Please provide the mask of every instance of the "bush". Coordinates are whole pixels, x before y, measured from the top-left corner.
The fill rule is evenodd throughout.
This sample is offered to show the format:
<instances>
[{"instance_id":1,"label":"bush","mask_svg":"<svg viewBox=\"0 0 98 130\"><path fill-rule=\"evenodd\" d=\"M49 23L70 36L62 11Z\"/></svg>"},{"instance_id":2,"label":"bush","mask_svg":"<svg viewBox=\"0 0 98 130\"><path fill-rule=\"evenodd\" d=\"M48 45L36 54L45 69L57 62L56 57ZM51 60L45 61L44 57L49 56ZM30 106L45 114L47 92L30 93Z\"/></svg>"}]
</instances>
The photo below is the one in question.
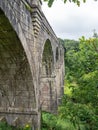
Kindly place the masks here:
<instances>
[{"instance_id":1,"label":"bush","mask_svg":"<svg viewBox=\"0 0 98 130\"><path fill-rule=\"evenodd\" d=\"M27 124L27 126L26 124L24 128L20 127L15 127L10 125L5 122L0 122L0 130L31 130L31 129L30 125Z\"/></svg>"},{"instance_id":2,"label":"bush","mask_svg":"<svg viewBox=\"0 0 98 130\"><path fill-rule=\"evenodd\" d=\"M73 124L68 120L63 120L58 116L60 115L54 115L50 113L46 112L42 112L42 123L41 121L42 126L41 130L75 130Z\"/></svg>"}]
</instances>

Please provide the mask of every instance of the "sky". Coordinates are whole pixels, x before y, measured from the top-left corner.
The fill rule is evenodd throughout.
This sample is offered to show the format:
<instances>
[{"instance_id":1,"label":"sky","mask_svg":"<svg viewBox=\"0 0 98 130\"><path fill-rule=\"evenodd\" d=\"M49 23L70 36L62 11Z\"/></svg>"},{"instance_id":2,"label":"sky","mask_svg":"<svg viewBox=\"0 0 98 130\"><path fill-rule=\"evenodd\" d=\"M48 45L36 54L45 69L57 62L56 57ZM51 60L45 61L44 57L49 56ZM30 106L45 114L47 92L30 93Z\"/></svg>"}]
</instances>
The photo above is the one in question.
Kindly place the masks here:
<instances>
[{"instance_id":1,"label":"sky","mask_svg":"<svg viewBox=\"0 0 98 130\"><path fill-rule=\"evenodd\" d=\"M58 37L64 39L72 39L77 40L82 36L86 36L84 37L88 38L93 36L93 30L95 29L97 33L98 31L98 1L96 2L93 0L87 0L87 2L85 3L81 3L81 6L79 7L75 4L74 3L70 3L64 4L62 0L55 0L51 8L48 7L46 2L43 2L42 9L46 17L54 31L57 36Z\"/></svg>"}]
</instances>

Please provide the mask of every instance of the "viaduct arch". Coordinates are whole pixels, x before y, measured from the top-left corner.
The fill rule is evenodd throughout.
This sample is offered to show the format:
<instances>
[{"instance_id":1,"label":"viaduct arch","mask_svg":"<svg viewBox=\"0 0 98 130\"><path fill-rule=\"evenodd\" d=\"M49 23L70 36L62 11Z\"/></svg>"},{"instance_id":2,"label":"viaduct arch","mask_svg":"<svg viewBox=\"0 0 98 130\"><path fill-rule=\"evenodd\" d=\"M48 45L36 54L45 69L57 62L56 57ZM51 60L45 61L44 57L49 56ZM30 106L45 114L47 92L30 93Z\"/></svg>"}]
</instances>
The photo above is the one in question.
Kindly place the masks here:
<instances>
[{"instance_id":1,"label":"viaduct arch","mask_svg":"<svg viewBox=\"0 0 98 130\"><path fill-rule=\"evenodd\" d=\"M41 1L39 0L0 0L0 121L6 120L10 124L15 126L19 125L23 125L27 123L31 124L32 128L36 129L40 129L40 111L43 110L51 112L56 113L58 105L59 105L61 98L63 94L64 80L64 50L58 39L44 15L41 9Z\"/></svg>"}]
</instances>

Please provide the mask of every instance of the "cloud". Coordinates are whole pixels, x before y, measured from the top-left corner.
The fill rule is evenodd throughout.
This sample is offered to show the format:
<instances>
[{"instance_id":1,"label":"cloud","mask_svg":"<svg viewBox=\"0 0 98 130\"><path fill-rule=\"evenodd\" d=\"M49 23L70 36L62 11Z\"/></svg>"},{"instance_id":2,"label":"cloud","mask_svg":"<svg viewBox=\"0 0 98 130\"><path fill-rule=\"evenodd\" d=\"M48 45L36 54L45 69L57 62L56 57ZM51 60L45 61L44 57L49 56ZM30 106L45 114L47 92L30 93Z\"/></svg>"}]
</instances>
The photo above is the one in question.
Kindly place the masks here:
<instances>
[{"instance_id":1,"label":"cloud","mask_svg":"<svg viewBox=\"0 0 98 130\"><path fill-rule=\"evenodd\" d=\"M98 30L98 14L97 16L98 8L98 2L94 2L94 0L87 1L86 4L81 4L81 6L80 7L76 7L78 6L72 3L69 3L65 4L60 0L56 1L55 1L54 5L50 8L49 9L45 3L43 5L43 11L53 29L57 35L58 36L62 38L65 38L76 39L83 35L85 35L87 37L91 37L93 29L94 29Z\"/></svg>"}]
</instances>

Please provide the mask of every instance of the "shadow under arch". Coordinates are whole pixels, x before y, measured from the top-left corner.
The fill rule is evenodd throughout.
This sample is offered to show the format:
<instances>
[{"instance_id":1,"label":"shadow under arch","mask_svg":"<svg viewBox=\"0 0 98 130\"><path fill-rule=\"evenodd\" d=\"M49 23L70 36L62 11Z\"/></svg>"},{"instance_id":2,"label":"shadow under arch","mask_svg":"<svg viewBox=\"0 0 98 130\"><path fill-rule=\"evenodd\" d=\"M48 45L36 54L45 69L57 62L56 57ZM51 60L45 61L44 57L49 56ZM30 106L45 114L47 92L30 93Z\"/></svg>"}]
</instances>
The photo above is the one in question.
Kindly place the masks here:
<instances>
[{"instance_id":1,"label":"shadow under arch","mask_svg":"<svg viewBox=\"0 0 98 130\"><path fill-rule=\"evenodd\" d=\"M9 21L2 10L0 8L0 111L9 111L8 109L13 108L14 109L15 107L15 111L30 111L36 107L35 92L34 88L33 79L31 72L29 63L23 47L16 33L12 27ZM13 109L9 110L11 111Z\"/></svg>"},{"instance_id":2,"label":"shadow under arch","mask_svg":"<svg viewBox=\"0 0 98 130\"><path fill-rule=\"evenodd\" d=\"M48 39L47 39L44 45L44 47L42 57L42 66L41 75L44 75L50 77L51 76L54 69L54 63L53 52L50 40Z\"/></svg>"},{"instance_id":3,"label":"shadow under arch","mask_svg":"<svg viewBox=\"0 0 98 130\"><path fill-rule=\"evenodd\" d=\"M57 46L56 49L56 63L59 59L59 51Z\"/></svg>"}]
</instances>

